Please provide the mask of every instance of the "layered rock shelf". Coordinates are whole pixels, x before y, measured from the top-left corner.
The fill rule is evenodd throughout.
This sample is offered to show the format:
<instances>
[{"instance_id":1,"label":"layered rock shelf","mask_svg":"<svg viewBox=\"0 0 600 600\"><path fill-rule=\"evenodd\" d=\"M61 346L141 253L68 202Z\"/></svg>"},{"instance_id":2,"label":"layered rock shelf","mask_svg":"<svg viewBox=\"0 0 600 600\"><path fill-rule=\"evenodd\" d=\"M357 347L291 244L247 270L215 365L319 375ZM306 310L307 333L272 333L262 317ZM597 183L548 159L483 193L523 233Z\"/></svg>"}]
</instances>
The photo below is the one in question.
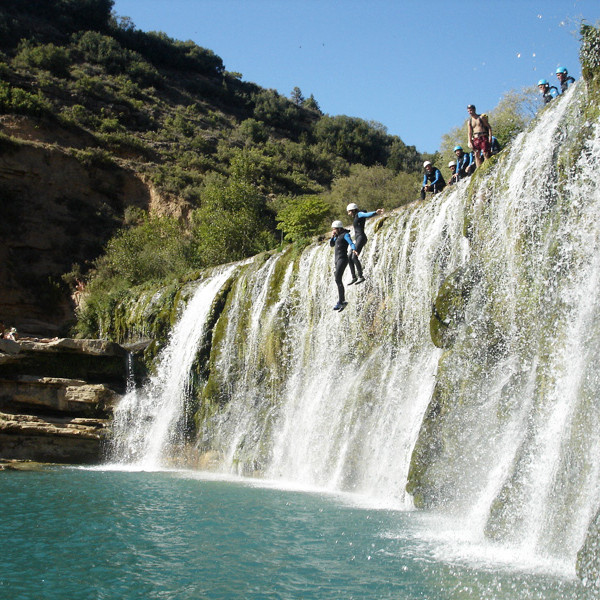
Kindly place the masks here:
<instances>
[{"instance_id":1,"label":"layered rock shelf","mask_svg":"<svg viewBox=\"0 0 600 600\"><path fill-rule=\"evenodd\" d=\"M16 460L77 464L92 464L100 462L109 420L114 406L125 387L127 374L126 351L119 345L98 340L57 339L46 341L32 339L20 341L0 340L0 462Z\"/></svg>"}]
</instances>

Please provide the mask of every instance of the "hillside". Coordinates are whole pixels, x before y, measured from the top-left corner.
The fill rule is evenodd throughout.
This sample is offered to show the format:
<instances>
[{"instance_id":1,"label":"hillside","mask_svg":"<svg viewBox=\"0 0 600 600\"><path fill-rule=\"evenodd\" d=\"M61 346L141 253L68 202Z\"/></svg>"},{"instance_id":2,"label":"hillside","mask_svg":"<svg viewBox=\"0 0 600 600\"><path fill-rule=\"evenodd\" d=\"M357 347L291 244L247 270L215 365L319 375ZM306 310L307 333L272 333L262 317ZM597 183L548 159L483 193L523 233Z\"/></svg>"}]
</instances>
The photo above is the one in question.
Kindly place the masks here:
<instances>
[{"instance_id":1,"label":"hillside","mask_svg":"<svg viewBox=\"0 0 600 600\"><path fill-rule=\"evenodd\" d=\"M423 157L397 137L388 135L383 126L356 118L323 115L315 98L304 99L297 89L292 100L241 79L240 75L226 70L220 57L194 43L174 40L162 33L138 31L129 19L112 14L113 0L18 0L0 8L0 204L2 275L0 318L25 332L55 334L73 322L73 305L69 297L76 277L89 277L108 242L124 226L138 226L147 219L174 218L182 229L176 235L186 237L194 220L209 224L210 235L222 225L209 220L216 214L241 214L235 228L252 227L253 242L243 247L212 252L213 241L205 241L201 259L188 266L205 266L276 246L281 236L276 230L277 216L286 206L310 195L326 195L318 208L322 223L342 207L326 197L335 181L361 169L373 169L397 190L393 201L397 206L411 198L412 189L403 191L400 176L416 172ZM241 204L251 206L251 216L230 206L227 190L242 182ZM61 276L71 270L70 290Z\"/></svg>"}]
</instances>

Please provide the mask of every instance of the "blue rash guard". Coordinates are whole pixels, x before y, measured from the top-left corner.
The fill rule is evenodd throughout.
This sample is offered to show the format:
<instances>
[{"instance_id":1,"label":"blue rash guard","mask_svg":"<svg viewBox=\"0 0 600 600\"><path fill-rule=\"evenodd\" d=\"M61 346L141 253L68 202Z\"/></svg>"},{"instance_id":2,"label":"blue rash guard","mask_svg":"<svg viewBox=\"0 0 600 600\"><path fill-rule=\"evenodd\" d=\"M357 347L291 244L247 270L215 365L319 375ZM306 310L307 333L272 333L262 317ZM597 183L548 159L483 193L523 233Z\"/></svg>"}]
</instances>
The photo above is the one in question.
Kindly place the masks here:
<instances>
[{"instance_id":1,"label":"blue rash guard","mask_svg":"<svg viewBox=\"0 0 600 600\"><path fill-rule=\"evenodd\" d=\"M445 182L439 169L434 167L430 173L425 173L423 181L423 186L428 185L428 180L430 185L435 186L435 189L439 189L439 191L445 186Z\"/></svg>"},{"instance_id":2,"label":"blue rash guard","mask_svg":"<svg viewBox=\"0 0 600 600\"><path fill-rule=\"evenodd\" d=\"M457 156L456 174L457 172L459 179L467 176L466 169L470 167L474 162L474 158L473 153L462 153L464 154L460 157Z\"/></svg>"}]
</instances>

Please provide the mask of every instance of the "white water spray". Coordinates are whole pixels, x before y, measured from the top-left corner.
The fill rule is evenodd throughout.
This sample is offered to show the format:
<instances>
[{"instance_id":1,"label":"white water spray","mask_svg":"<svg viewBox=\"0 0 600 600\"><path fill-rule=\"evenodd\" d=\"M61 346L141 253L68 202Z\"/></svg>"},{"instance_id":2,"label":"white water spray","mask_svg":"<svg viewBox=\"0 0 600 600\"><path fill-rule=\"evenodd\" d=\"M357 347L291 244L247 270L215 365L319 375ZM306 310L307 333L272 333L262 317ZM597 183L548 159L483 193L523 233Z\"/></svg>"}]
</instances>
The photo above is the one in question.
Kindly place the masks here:
<instances>
[{"instance_id":1,"label":"white water spray","mask_svg":"<svg viewBox=\"0 0 600 600\"><path fill-rule=\"evenodd\" d=\"M219 398L202 423L196 451L213 453L222 472L261 476L302 486L360 493L386 505L411 508L413 499L405 492L410 470L421 501L446 513L461 531L459 537L480 548L491 539L517 561L519 556L571 565L600 501L600 410L600 378L594 369L600 358L600 304L600 188L597 175L600 164L600 135L597 125L589 129L583 151L573 160L568 153L583 126L578 120L578 88L545 109L531 132L518 138L488 170L432 199L368 223L369 242L361 256L368 282L347 289L348 308L341 314L331 310L336 298L332 252L327 243L311 246L293 260L289 251L256 260L237 273L212 351L215 367L210 383ZM116 415L124 422L120 457L157 466L177 435L190 369L201 334L201 315L229 274L229 270L200 286L204 299L190 302L149 387L128 396ZM456 326L456 343L444 351L432 344L430 333L431 306L448 275L468 265L480 276L465 302L464 321ZM423 421L433 398L440 406ZM415 446L426 458L421 465L415 458ZM185 337L193 322L200 330Z\"/></svg>"},{"instance_id":2,"label":"white water spray","mask_svg":"<svg viewBox=\"0 0 600 600\"><path fill-rule=\"evenodd\" d=\"M171 334L169 343L161 354L155 375L142 389L129 391L115 410L113 425L112 446L110 450L109 461L132 464L137 468L151 470L161 467L172 443L180 440L181 432L176 428L183 416L189 392L190 370L195 359L198 347L205 333L206 320L209 314L214 298L235 268L229 267L201 282Z\"/></svg>"}]
</instances>

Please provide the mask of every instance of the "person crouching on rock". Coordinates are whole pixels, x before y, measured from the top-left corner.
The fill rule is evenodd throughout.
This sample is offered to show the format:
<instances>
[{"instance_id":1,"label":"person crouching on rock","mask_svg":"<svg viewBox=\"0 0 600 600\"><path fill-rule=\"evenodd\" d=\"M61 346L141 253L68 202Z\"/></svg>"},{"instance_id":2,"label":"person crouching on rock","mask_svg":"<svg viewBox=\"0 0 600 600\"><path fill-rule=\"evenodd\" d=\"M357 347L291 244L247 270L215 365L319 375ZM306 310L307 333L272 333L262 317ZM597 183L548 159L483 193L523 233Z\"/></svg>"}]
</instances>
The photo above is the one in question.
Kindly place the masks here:
<instances>
[{"instance_id":1,"label":"person crouching on rock","mask_svg":"<svg viewBox=\"0 0 600 600\"><path fill-rule=\"evenodd\" d=\"M363 269L358 257L363 247L366 245L367 239L364 229L366 220L372 217L383 213L384 209L380 208L370 212L360 211L356 203L350 203L347 207L347 214L353 218L353 223L356 251L349 254L349 263L352 279L348 285L364 283Z\"/></svg>"},{"instance_id":2,"label":"person crouching on rock","mask_svg":"<svg viewBox=\"0 0 600 600\"><path fill-rule=\"evenodd\" d=\"M444 188L446 184L444 179L439 169L434 166L430 161L425 161L423 166L425 171L423 181L423 186L421 190L421 200L424 200L426 192L433 192L433 194L441 192Z\"/></svg>"},{"instance_id":3,"label":"person crouching on rock","mask_svg":"<svg viewBox=\"0 0 600 600\"><path fill-rule=\"evenodd\" d=\"M335 260L335 280L338 290L338 302L333 308L333 310L340 311L346 307L347 303L345 300L345 291L342 277L349 260L348 255L348 248L350 247L354 255L357 256L356 246L352 240L350 233L343 225L341 221L337 220L332 223L332 236L330 240L330 246L335 247L334 262Z\"/></svg>"}]
</instances>

